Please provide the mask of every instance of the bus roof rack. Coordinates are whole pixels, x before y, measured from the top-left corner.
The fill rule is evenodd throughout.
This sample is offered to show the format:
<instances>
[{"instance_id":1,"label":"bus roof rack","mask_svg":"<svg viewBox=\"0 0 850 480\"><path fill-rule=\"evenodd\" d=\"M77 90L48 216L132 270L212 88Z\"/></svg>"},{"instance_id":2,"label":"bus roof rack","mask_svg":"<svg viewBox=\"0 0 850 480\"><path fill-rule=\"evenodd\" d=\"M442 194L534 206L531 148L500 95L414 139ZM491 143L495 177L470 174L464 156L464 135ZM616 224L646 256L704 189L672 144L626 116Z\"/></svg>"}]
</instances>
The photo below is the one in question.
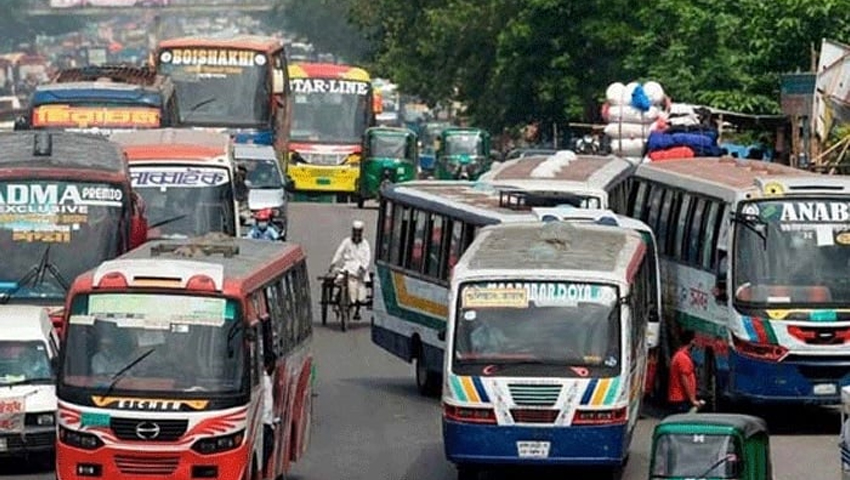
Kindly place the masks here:
<instances>
[{"instance_id":1,"label":"bus roof rack","mask_svg":"<svg viewBox=\"0 0 850 480\"><path fill-rule=\"evenodd\" d=\"M84 67L64 69L59 71L52 81L55 83L62 83L96 81L103 78L107 78L113 82L117 82L138 85L152 86L156 84L159 77L156 70L147 66L140 66L120 64L110 64L97 66L93 65Z\"/></svg>"},{"instance_id":2,"label":"bus roof rack","mask_svg":"<svg viewBox=\"0 0 850 480\"><path fill-rule=\"evenodd\" d=\"M164 243L157 245L151 246L151 257L157 257L163 254L173 254L177 256L189 257L208 256L219 254L229 258L239 254L240 250L238 245L231 243L217 243L207 242L210 240L215 241L219 239L206 236L196 240L192 240L179 243Z\"/></svg>"},{"instance_id":3,"label":"bus roof rack","mask_svg":"<svg viewBox=\"0 0 850 480\"><path fill-rule=\"evenodd\" d=\"M580 206L581 201L581 197L577 195L559 191L532 191L507 189L499 191L499 207L512 210L529 210L534 207L556 207L565 205Z\"/></svg>"}]
</instances>

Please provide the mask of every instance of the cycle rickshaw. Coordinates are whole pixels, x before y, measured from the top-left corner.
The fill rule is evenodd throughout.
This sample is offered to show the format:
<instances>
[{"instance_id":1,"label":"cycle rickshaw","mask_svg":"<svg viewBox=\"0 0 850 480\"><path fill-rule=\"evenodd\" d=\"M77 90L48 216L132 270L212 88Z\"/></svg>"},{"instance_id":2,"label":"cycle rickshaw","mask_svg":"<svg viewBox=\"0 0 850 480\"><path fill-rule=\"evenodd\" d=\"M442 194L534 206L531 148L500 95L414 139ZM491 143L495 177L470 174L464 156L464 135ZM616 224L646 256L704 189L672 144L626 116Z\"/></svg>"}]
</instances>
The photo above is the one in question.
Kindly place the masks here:
<instances>
[{"instance_id":1,"label":"cycle rickshaw","mask_svg":"<svg viewBox=\"0 0 850 480\"><path fill-rule=\"evenodd\" d=\"M347 331L347 326L351 319L353 309L358 306L352 299L349 291L348 278L348 272L342 272L343 278L339 285L336 285L335 281L337 274L333 272L329 272L323 276L317 277L321 282L321 297L320 301L322 326L327 325L327 320L329 307L333 309L334 314L339 322L343 332ZM366 302L358 305L371 311L373 302L373 273L369 272L366 280L367 296Z\"/></svg>"}]
</instances>

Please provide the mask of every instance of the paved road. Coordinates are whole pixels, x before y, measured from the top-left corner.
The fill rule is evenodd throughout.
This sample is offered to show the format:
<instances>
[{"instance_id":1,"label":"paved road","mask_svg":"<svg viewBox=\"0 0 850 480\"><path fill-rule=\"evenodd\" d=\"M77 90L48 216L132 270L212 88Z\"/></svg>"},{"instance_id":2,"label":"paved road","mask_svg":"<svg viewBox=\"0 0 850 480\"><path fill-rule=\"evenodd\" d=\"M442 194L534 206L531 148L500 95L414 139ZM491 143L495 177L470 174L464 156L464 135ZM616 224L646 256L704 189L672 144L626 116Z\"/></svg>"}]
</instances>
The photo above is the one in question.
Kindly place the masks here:
<instances>
[{"instance_id":1,"label":"paved road","mask_svg":"<svg viewBox=\"0 0 850 480\"><path fill-rule=\"evenodd\" d=\"M293 480L455 480L455 471L442 454L439 401L420 397L413 384L411 367L378 349L370 341L368 323L363 323L342 334L333 323L327 327L316 326L314 349L318 365L317 394L312 442L307 457L295 468ZM773 430L772 445L776 480L830 480L840 478L837 447L838 419L834 413L821 410L799 410L764 412ZM349 232L351 219L362 218L373 233L376 211L336 205L299 204L292 207L292 240L304 244L308 252L311 278L324 272L337 244ZM647 475L648 438L656 420L648 418L638 424L625 480L645 479ZM15 463L4 463L0 464L0 478L46 480L53 476ZM570 472L573 478L593 478L593 472ZM516 474L493 474L491 478L517 478ZM318 292L314 287L313 298L318 299Z\"/></svg>"}]
</instances>

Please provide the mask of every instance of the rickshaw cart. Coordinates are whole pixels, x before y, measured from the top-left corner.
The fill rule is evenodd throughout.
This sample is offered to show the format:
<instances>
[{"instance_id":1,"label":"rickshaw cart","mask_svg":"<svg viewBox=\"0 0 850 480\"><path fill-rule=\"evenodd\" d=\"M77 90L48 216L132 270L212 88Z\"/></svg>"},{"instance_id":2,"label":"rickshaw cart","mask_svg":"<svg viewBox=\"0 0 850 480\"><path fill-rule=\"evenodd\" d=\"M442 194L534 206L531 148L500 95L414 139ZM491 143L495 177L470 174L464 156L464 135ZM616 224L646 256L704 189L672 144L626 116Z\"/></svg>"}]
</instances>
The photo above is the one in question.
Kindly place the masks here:
<instances>
[{"instance_id":1,"label":"rickshaw cart","mask_svg":"<svg viewBox=\"0 0 850 480\"><path fill-rule=\"evenodd\" d=\"M363 139L363 153L360 168L360 175L358 187L357 202L358 208L363 208L365 200L377 197L382 186L386 183L400 183L413 180L417 177L418 155L418 139L415 133L405 128L381 127L373 127L366 130Z\"/></svg>"},{"instance_id":2,"label":"rickshaw cart","mask_svg":"<svg viewBox=\"0 0 850 480\"><path fill-rule=\"evenodd\" d=\"M767 426L763 419L754 416L733 414L688 413L669 416L656 425L653 434L649 479L654 480L686 479L690 480L707 479L773 480Z\"/></svg>"},{"instance_id":3,"label":"rickshaw cart","mask_svg":"<svg viewBox=\"0 0 850 480\"><path fill-rule=\"evenodd\" d=\"M490 135L486 131L475 128L447 128L441 132L436 161L435 178L439 180L476 180L480 175L489 170L492 163L490 152Z\"/></svg>"},{"instance_id":4,"label":"rickshaw cart","mask_svg":"<svg viewBox=\"0 0 850 480\"><path fill-rule=\"evenodd\" d=\"M317 277L321 284L321 294L320 301L322 325L327 326L328 309L332 308L337 320L340 322L341 331L345 332L351 319L352 311L357 305L351 299L348 284L348 273L343 271L343 279L338 286L335 281L337 274L329 271L326 275ZM370 271L366 280L367 296L366 303L359 305L368 310L372 310L373 298L373 275Z\"/></svg>"}]
</instances>

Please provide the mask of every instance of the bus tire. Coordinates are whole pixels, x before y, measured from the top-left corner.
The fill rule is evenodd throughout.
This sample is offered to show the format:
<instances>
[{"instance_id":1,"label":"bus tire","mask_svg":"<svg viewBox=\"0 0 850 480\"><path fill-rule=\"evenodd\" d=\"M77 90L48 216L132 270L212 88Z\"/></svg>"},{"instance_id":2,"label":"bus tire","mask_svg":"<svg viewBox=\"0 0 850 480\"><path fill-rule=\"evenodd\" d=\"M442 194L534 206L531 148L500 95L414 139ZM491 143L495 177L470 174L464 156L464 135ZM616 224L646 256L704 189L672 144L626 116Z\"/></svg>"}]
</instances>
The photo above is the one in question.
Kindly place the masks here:
<instances>
[{"instance_id":1,"label":"bus tire","mask_svg":"<svg viewBox=\"0 0 850 480\"><path fill-rule=\"evenodd\" d=\"M459 464L457 467L457 480L479 480L480 476L480 470L477 466L463 464Z\"/></svg>"},{"instance_id":2,"label":"bus tire","mask_svg":"<svg viewBox=\"0 0 850 480\"><path fill-rule=\"evenodd\" d=\"M439 375L427 369L425 358L424 348L420 341L417 341L417 353L414 358L415 362L415 376L417 388L421 395L427 397L434 397L438 396L441 388Z\"/></svg>"}]
</instances>

